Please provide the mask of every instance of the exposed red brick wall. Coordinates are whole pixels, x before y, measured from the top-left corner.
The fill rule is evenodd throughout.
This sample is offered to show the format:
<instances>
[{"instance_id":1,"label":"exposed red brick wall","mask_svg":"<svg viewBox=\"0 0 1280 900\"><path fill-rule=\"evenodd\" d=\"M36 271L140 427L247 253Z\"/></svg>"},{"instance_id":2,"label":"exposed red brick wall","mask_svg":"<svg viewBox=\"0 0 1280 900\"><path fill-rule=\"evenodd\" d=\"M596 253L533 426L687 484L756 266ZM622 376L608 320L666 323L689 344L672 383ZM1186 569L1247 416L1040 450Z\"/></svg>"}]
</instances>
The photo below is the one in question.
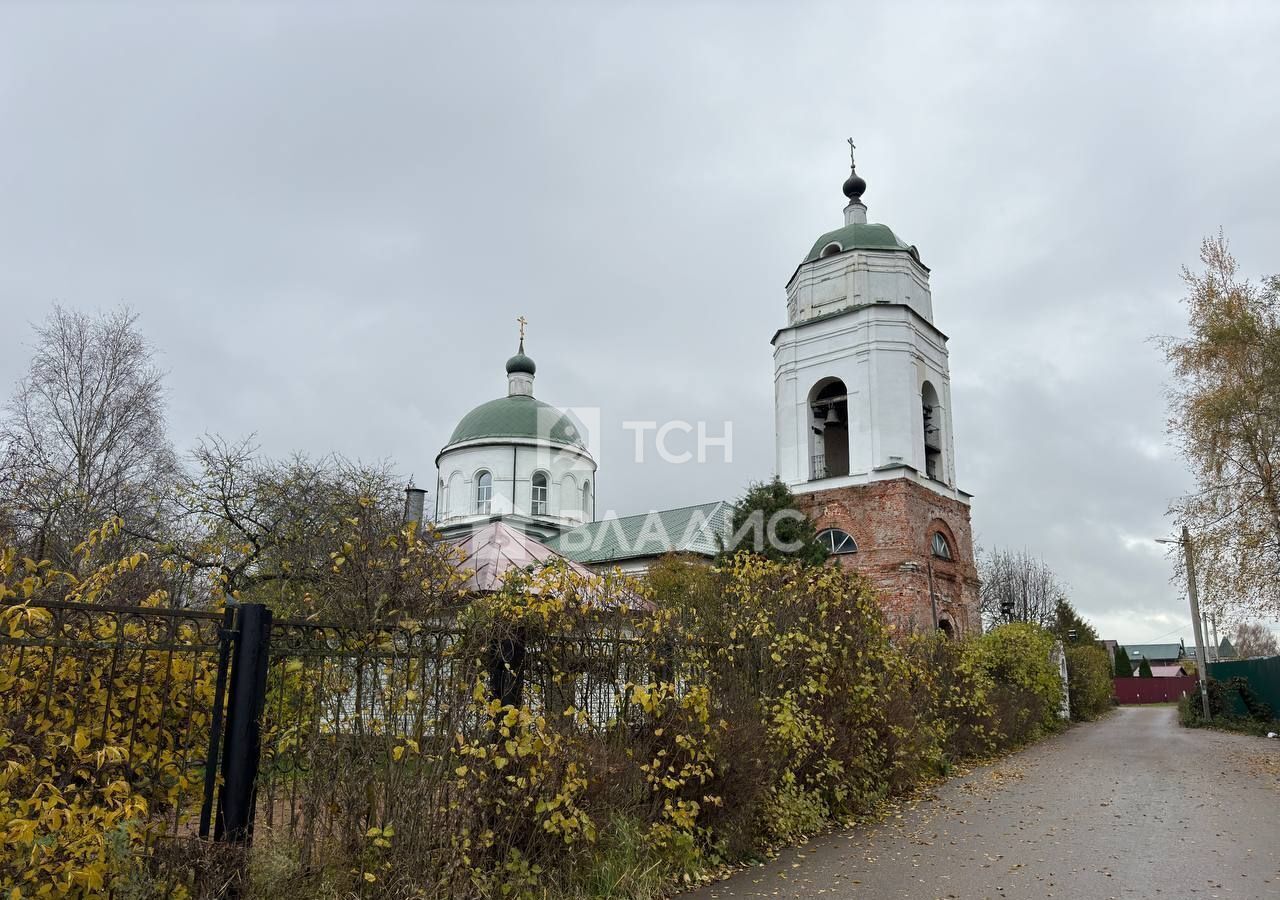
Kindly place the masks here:
<instances>
[{"instance_id":1,"label":"exposed red brick wall","mask_svg":"<svg viewBox=\"0 0 1280 900\"><path fill-rule=\"evenodd\" d=\"M980 632L977 576L968 504L940 495L910 479L900 478L797 495L798 506L812 519L818 529L833 527L849 532L859 547L856 553L839 557L840 563L865 575L875 585L890 623L903 631L932 628L933 614L929 590L930 574L937 601L939 619L950 621L957 634ZM949 541L953 558L949 561L932 555L933 532L940 530Z\"/></svg>"}]
</instances>

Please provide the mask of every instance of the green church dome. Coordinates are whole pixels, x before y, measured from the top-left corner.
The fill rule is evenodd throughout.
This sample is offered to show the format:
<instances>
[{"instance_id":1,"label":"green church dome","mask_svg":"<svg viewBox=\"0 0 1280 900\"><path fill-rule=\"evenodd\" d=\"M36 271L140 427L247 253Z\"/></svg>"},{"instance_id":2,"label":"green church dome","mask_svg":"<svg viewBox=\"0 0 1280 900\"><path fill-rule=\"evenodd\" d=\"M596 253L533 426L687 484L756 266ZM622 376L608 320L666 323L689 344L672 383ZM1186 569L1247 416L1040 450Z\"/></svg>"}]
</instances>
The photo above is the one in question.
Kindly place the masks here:
<instances>
[{"instance_id":1,"label":"green church dome","mask_svg":"<svg viewBox=\"0 0 1280 900\"><path fill-rule=\"evenodd\" d=\"M918 257L914 247L907 244L895 235L889 227L881 224L856 223L847 225L822 235L814 244L804 261L806 263L820 258L824 249L834 243L840 247L839 253L856 249L903 251L909 252Z\"/></svg>"},{"instance_id":2,"label":"green church dome","mask_svg":"<svg viewBox=\"0 0 1280 900\"><path fill-rule=\"evenodd\" d=\"M483 439L532 439L585 449L584 437L568 416L553 406L526 395L515 395L496 399L480 405L465 415L455 429L447 445Z\"/></svg>"}]
</instances>

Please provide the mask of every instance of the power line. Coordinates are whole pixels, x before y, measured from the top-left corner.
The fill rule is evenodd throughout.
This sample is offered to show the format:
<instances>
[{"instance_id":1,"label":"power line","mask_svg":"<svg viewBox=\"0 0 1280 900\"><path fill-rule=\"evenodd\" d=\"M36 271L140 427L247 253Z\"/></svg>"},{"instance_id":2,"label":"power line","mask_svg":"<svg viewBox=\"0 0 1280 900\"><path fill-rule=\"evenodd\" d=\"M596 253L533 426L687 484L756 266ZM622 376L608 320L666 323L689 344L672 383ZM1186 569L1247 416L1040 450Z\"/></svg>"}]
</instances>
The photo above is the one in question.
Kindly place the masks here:
<instances>
[{"instance_id":1,"label":"power line","mask_svg":"<svg viewBox=\"0 0 1280 900\"><path fill-rule=\"evenodd\" d=\"M1147 639L1144 643L1153 643L1165 637L1170 636L1184 630L1188 626L1184 624L1185 625L1180 625L1173 629L1161 635L1154 638Z\"/></svg>"}]
</instances>

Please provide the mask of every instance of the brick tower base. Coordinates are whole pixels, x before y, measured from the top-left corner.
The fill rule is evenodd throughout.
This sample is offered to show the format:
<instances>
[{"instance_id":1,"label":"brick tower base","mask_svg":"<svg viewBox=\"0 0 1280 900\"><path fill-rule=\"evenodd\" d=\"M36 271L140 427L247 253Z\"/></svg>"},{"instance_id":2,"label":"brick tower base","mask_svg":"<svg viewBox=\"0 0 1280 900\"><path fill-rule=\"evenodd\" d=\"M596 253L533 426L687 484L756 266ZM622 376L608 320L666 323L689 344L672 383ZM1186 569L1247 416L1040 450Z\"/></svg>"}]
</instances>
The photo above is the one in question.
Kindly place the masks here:
<instances>
[{"instance_id":1,"label":"brick tower base","mask_svg":"<svg viewBox=\"0 0 1280 900\"><path fill-rule=\"evenodd\" d=\"M900 631L922 631L936 626L953 634L978 634L981 630L978 593L979 581L975 564L969 506L958 500L943 496L907 477L796 494L797 507L812 519L817 529L836 528L849 533L857 544L857 552L837 557L841 565L863 574L877 590L882 607L891 626ZM932 553L933 535L939 531L946 538L952 558L948 560Z\"/></svg>"}]
</instances>

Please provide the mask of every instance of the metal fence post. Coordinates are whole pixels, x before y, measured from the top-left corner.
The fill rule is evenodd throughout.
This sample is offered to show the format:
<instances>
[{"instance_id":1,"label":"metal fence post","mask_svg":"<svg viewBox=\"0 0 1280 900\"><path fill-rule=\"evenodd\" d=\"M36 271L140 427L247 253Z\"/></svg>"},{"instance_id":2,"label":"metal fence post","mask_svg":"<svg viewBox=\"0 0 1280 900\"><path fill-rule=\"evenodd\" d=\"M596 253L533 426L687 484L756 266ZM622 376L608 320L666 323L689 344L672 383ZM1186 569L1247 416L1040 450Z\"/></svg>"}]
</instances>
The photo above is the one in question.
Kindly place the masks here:
<instances>
[{"instance_id":1,"label":"metal fence post","mask_svg":"<svg viewBox=\"0 0 1280 900\"><path fill-rule=\"evenodd\" d=\"M261 747L261 720L265 702L272 614L263 604L244 604L238 608L236 632L233 649L225 733L225 747L222 763L223 785L217 808L215 839L249 844L253 834L255 787Z\"/></svg>"},{"instance_id":2,"label":"metal fence post","mask_svg":"<svg viewBox=\"0 0 1280 900\"><path fill-rule=\"evenodd\" d=\"M224 610L222 623L218 631L218 655L213 706L211 713L210 736L206 760L204 789L199 828L200 838L209 838L214 803L224 717L226 689L231 647L234 636L234 609L229 606Z\"/></svg>"},{"instance_id":3,"label":"metal fence post","mask_svg":"<svg viewBox=\"0 0 1280 900\"><path fill-rule=\"evenodd\" d=\"M491 645L489 666L490 696L500 701L503 706L520 706L523 698L525 647L520 635L514 638L495 639Z\"/></svg>"}]
</instances>

